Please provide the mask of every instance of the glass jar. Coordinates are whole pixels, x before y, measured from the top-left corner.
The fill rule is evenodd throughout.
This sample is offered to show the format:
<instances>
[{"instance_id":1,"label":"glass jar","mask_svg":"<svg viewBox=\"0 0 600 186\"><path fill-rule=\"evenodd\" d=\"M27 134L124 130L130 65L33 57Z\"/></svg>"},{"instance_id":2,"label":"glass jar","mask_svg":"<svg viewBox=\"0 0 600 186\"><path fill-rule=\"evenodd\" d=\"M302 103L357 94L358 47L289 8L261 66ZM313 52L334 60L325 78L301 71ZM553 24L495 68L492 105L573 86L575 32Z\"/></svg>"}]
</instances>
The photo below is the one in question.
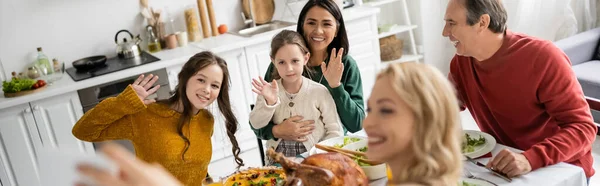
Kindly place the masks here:
<instances>
[{"instance_id":1,"label":"glass jar","mask_svg":"<svg viewBox=\"0 0 600 186\"><path fill-rule=\"evenodd\" d=\"M196 6L194 5L189 5L185 7L184 13L185 21L188 35L187 39L192 42L196 42L201 40L202 38L200 29L199 25L198 14L196 10Z\"/></svg>"},{"instance_id":2,"label":"glass jar","mask_svg":"<svg viewBox=\"0 0 600 186\"><path fill-rule=\"evenodd\" d=\"M27 72L27 76L32 79L35 79L40 77L40 74L38 70L35 66L30 66L32 67L29 67Z\"/></svg>"}]
</instances>

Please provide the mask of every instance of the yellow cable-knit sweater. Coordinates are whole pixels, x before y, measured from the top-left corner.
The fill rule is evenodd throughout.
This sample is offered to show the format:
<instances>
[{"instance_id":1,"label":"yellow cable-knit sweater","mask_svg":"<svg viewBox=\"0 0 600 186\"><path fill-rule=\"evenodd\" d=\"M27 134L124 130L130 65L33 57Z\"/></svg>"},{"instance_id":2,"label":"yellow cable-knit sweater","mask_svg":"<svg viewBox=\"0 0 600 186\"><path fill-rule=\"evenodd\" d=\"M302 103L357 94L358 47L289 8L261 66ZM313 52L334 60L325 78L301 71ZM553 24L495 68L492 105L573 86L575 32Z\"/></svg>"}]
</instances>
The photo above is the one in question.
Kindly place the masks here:
<instances>
[{"instance_id":1,"label":"yellow cable-knit sweater","mask_svg":"<svg viewBox=\"0 0 600 186\"><path fill-rule=\"evenodd\" d=\"M183 133L190 141L190 146L185 155L185 161L180 158L186 144L177 132L177 125L181 114L171 109L168 105L156 103L146 105L140 100L130 85L120 94L116 97L106 99L87 112L74 126L72 132L74 136L81 140L93 142L122 139L130 140L133 144L138 158L147 162L158 162L185 185L199 185L206 176L212 153L211 137L213 130L214 119L210 113L204 109L194 116L189 123L184 126Z\"/></svg>"}]
</instances>

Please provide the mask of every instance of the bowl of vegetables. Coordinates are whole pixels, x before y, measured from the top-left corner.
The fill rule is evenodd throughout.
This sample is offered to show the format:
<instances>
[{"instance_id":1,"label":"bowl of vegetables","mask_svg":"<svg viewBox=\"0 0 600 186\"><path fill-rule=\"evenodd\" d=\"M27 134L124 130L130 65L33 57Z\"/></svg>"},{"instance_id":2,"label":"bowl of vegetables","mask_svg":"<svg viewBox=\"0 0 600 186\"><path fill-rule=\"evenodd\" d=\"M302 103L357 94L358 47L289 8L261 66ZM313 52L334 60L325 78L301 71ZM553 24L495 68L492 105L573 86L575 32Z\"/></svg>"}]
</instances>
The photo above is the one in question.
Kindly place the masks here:
<instances>
[{"instance_id":1,"label":"bowl of vegetables","mask_svg":"<svg viewBox=\"0 0 600 186\"><path fill-rule=\"evenodd\" d=\"M325 140L318 143L318 144L327 146L331 146L339 148L342 148L347 145L358 142L359 141L366 141L367 137L357 136L339 136L341 137L336 137ZM313 155L319 153L326 153L326 151L319 149L313 146L309 152L309 155Z\"/></svg>"},{"instance_id":2,"label":"bowl of vegetables","mask_svg":"<svg viewBox=\"0 0 600 186\"><path fill-rule=\"evenodd\" d=\"M371 165L357 160L359 159L354 159L354 160L363 170L369 179L370 180L374 180L382 178L387 176L386 164L382 163L377 165ZM342 149L345 149L354 151L365 152L368 150L368 145L367 147L368 140L364 139L366 140L362 140L352 143L348 144L342 147Z\"/></svg>"}]
</instances>

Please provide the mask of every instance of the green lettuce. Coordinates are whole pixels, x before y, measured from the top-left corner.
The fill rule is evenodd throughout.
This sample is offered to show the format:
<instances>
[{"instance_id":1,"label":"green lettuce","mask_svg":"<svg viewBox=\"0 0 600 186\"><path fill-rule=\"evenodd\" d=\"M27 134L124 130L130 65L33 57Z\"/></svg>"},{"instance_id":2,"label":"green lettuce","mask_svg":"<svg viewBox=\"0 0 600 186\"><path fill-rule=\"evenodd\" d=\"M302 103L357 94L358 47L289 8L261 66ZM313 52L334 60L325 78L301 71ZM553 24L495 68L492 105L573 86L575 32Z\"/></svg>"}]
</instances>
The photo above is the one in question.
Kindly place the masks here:
<instances>
[{"instance_id":1,"label":"green lettuce","mask_svg":"<svg viewBox=\"0 0 600 186\"><path fill-rule=\"evenodd\" d=\"M32 87L36 82L35 80L31 79L19 79L13 78L12 81L8 82L7 81L3 81L3 92L8 93L14 93L27 90L30 90Z\"/></svg>"}]
</instances>

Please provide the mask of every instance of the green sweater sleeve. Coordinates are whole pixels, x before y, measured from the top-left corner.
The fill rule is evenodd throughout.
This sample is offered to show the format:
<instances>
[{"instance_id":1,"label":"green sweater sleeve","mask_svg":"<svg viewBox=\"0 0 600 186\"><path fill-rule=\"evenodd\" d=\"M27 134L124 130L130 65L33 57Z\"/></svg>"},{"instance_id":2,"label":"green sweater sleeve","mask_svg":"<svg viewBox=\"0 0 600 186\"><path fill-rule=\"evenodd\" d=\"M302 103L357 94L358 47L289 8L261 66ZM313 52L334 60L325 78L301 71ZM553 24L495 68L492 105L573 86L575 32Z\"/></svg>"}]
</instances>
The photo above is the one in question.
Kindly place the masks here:
<instances>
[{"instance_id":1,"label":"green sweater sleeve","mask_svg":"<svg viewBox=\"0 0 600 186\"><path fill-rule=\"evenodd\" d=\"M265 127L259 129L255 129L250 123L250 126L258 138L262 139L263 140L268 140L273 139L278 140L274 138L272 131L274 124L271 120ZM272 81L271 73L274 67L272 63L271 62L264 76L265 81L269 82Z\"/></svg>"},{"instance_id":2,"label":"green sweater sleeve","mask_svg":"<svg viewBox=\"0 0 600 186\"><path fill-rule=\"evenodd\" d=\"M354 59L351 56L347 55L343 57L342 62L344 65L344 70L342 76L340 87L332 88L328 85L327 86L331 93L334 99L338 113L345 129L350 132L354 133L362 129L362 122L365 117L361 73Z\"/></svg>"}]
</instances>

